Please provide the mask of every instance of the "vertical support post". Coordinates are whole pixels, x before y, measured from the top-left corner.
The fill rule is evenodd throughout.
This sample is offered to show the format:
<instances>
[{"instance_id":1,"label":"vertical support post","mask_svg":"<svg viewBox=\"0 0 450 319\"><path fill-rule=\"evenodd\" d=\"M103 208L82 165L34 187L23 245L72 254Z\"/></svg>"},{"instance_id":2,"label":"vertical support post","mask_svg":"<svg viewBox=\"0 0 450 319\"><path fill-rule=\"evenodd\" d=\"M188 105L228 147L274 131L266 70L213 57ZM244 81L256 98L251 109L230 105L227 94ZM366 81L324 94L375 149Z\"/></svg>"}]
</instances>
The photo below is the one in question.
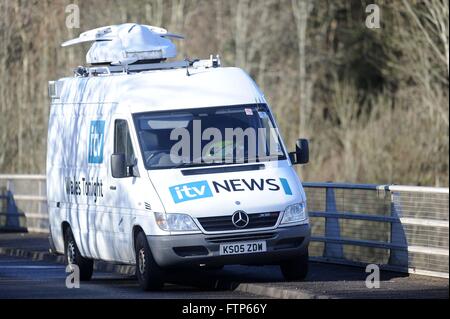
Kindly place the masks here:
<instances>
[{"instance_id":1,"label":"vertical support post","mask_svg":"<svg viewBox=\"0 0 450 319\"><path fill-rule=\"evenodd\" d=\"M38 196L42 196L42 182L39 178L38 183ZM38 204L38 211L39 217L42 213L42 203L39 199Z\"/></svg>"},{"instance_id":2,"label":"vertical support post","mask_svg":"<svg viewBox=\"0 0 450 319\"><path fill-rule=\"evenodd\" d=\"M6 186L6 191L11 191L9 192L14 193L14 184L12 179L7 179Z\"/></svg>"},{"instance_id":3,"label":"vertical support post","mask_svg":"<svg viewBox=\"0 0 450 319\"><path fill-rule=\"evenodd\" d=\"M338 217L326 217L325 222L325 236L328 238L340 238L340 226ZM342 244L336 243L330 243L326 242L325 245L324 257L333 258L343 259L344 257ZM334 188L330 187L326 187L326 213L337 213L336 201L335 196Z\"/></svg>"},{"instance_id":4,"label":"vertical support post","mask_svg":"<svg viewBox=\"0 0 450 319\"><path fill-rule=\"evenodd\" d=\"M396 221L391 223L390 240L391 243L396 245L403 246L404 250L395 249L391 249L388 263L391 265L403 268L408 272L408 262L409 258L407 249L408 245L405 233L400 219L402 215L402 211L400 199L400 194L396 192L391 192L391 216L396 218Z\"/></svg>"},{"instance_id":5,"label":"vertical support post","mask_svg":"<svg viewBox=\"0 0 450 319\"><path fill-rule=\"evenodd\" d=\"M13 197L13 195L11 191L7 190L6 193L7 209L6 228L9 229L15 229L20 228L20 226L19 213Z\"/></svg>"}]
</instances>

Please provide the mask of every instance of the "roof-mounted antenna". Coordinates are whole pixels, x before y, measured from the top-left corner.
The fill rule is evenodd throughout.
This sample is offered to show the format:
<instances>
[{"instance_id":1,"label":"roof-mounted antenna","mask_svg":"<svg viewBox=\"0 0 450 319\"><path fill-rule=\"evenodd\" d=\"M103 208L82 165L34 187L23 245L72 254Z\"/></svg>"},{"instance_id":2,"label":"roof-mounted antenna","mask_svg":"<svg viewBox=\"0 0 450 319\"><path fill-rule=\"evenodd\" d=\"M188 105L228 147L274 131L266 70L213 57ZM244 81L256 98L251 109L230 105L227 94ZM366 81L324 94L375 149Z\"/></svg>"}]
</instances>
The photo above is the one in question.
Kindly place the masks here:
<instances>
[{"instance_id":1,"label":"roof-mounted antenna","mask_svg":"<svg viewBox=\"0 0 450 319\"><path fill-rule=\"evenodd\" d=\"M176 56L176 49L175 44L168 38L185 39L182 35L170 33L166 30L162 28L152 26L129 23L102 27L84 32L77 38L64 42L61 46L67 46L87 42L94 42L86 55L86 62L90 64L111 64L126 59L125 65L131 64L130 60L141 61L159 61Z\"/></svg>"},{"instance_id":2,"label":"roof-mounted antenna","mask_svg":"<svg viewBox=\"0 0 450 319\"><path fill-rule=\"evenodd\" d=\"M189 76L191 75L189 71L189 67L191 67L195 68L199 65L197 65L200 60L198 59L196 59L190 60L187 56L184 60L185 64L186 62L185 68L186 66L186 75Z\"/></svg>"},{"instance_id":3,"label":"roof-mounted antenna","mask_svg":"<svg viewBox=\"0 0 450 319\"><path fill-rule=\"evenodd\" d=\"M73 70L74 73L76 77L87 77L89 74L88 70L84 67L83 66L79 66Z\"/></svg>"},{"instance_id":4,"label":"roof-mounted antenna","mask_svg":"<svg viewBox=\"0 0 450 319\"><path fill-rule=\"evenodd\" d=\"M191 61L190 62L189 58L186 57L184 61L186 62L186 75L189 76L190 76L189 69L189 65L190 67Z\"/></svg>"}]
</instances>

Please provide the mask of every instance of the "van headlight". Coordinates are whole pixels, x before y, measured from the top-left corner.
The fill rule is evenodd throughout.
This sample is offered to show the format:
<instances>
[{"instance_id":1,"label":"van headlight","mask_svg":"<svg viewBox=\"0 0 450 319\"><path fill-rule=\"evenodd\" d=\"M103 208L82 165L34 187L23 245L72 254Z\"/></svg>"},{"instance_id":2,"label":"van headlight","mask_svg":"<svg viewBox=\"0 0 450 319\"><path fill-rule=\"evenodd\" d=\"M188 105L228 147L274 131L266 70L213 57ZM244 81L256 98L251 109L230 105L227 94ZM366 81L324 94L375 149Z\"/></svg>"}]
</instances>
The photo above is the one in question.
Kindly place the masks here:
<instances>
[{"instance_id":1,"label":"van headlight","mask_svg":"<svg viewBox=\"0 0 450 319\"><path fill-rule=\"evenodd\" d=\"M193 220L189 215L185 214L172 213L168 214L157 212L155 212L155 216L156 222L161 229L165 231L196 231L200 229L198 227Z\"/></svg>"},{"instance_id":2,"label":"van headlight","mask_svg":"<svg viewBox=\"0 0 450 319\"><path fill-rule=\"evenodd\" d=\"M304 201L303 203L299 203L288 206L284 211L283 217L281 223L282 224L292 223L297 222L301 222L308 223L308 216L306 208L306 204Z\"/></svg>"}]
</instances>

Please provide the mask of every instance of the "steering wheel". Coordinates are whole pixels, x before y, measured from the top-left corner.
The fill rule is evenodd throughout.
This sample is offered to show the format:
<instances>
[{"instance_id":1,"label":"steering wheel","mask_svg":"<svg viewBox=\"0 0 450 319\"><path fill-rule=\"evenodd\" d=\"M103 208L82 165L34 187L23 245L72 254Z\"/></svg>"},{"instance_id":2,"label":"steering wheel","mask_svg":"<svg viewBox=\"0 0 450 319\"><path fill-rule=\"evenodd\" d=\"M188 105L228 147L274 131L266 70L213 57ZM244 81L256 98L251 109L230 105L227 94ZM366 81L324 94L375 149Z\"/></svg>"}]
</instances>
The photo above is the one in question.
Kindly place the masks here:
<instances>
[{"instance_id":1,"label":"steering wheel","mask_svg":"<svg viewBox=\"0 0 450 319\"><path fill-rule=\"evenodd\" d=\"M154 151L149 151L148 154L145 155L145 160L147 164L156 164L155 159L157 159L159 154L166 154L166 151L162 150L156 150Z\"/></svg>"},{"instance_id":2,"label":"steering wheel","mask_svg":"<svg viewBox=\"0 0 450 319\"><path fill-rule=\"evenodd\" d=\"M231 140L224 140L226 141L221 141L211 144L206 152L206 156L216 157L223 158L230 158L230 157L234 158L235 154L239 154L244 152L245 150L245 146L243 145L239 145L235 143ZM213 153L217 149L219 150L218 154Z\"/></svg>"}]
</instances>

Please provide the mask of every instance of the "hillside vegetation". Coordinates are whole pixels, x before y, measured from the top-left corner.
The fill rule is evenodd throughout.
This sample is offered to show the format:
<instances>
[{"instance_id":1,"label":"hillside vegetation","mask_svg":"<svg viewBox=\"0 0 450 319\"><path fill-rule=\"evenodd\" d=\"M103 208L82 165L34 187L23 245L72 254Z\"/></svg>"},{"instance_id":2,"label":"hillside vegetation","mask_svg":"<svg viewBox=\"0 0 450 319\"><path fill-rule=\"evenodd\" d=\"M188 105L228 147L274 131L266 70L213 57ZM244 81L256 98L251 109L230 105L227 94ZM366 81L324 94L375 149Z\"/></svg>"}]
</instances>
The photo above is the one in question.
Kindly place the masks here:
<instances>
[{"instance_id":1,"label":"hillside vegetation","mask_svg":"<svg viewBox=\"0 0 450 319\"><path fill-rule=\"evenodd\" d=\"M89 45L61 49L60 44L86 30L105 25L133 22L155 25L186 36L185 42L177 41L180 59L187 57L207 58L211 54L220 54L224 66L238 66L249 72L263 90L275 113L287 145L293 149L298 136L310 138L311 162L299 170L303 179L310 181L329 181L371 183L385 183L448 186L449 160L449 9L448 0L399 1L327 0L202 0L144 1L98 0L94 1L34 0L0 0L0 173L45 173L46 134L49 105L47 94L47 81L70 75L74 67L85 63L85 54ZM381 14L381 29L366 28L366 6L373 1L379 6ZM66 28L66 5L76 3L80 9L80 29Z\"/></svg>"}]
</instances>

